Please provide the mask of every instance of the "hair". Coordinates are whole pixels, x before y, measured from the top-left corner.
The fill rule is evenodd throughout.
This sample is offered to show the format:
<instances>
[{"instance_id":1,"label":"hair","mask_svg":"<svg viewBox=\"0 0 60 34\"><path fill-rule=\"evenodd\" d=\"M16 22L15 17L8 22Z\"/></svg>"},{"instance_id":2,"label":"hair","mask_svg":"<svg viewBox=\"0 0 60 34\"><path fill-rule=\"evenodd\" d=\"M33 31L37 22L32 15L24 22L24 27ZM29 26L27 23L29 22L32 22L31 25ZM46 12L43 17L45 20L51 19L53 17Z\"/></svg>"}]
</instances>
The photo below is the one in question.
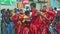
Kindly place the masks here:
<instances>
[{"instance_id":1,"label":"hair","mask_svg":"<svg viewBox=\"0 0 60 34\"><path fill-rule=\"evenodd\" d=\"M25 11L25 15L30 14L30 12L29 11Z\"/></svg>"},{"instance_id":2,"label":"hair","mask_svg":"<svg viewBox=\"0 0 60 34\"><path fill-rule=\"evenodd\" d=\"M56 6L55 8L54 6L54 10L57 10Z\"/></svg>"},{"instance_id":3,"label":"hair","mask_svg":"<svg viewBox=\"0 0 60 34\"><path fill-rule=\"evenodd\" d=\"M4 8L3 10L2 8L1 13L5 13L6 12Z\"/></svg>"},{"instance_id":4,"label":"hair","mask_svg":"<svg viewBox=\"0 0 60 34\"><path fill-rule=\"evenodd\" d=\"M32 6L36 8L36 4L35 3L31 3L30 6Z\"/></svg>"},{"instance_id":5,"label":"hair","mask_svg":"<svg viewBox=\"0 0 60 34\"><path fill-rule=\"evenodd\" d=\"M9 11L9 9L6 10Z\"/></svg>"},{"instance_id":6,"label":"hair","mask_svg":"<svg viewBox=\"0 0 60 34\"><path fill-rule=\"evenodd\" d=\"M1 10L1 14L2 12L4 10Z\"/></svg>"},{"instance_id":7,"label":"hair","mask_svg":"<svg viewBox=\"0 0 60 34\"><path fill-rule=\"evenodd\" d=\"M44 5L43 8L47 6L45 5Z\"/></svg>"},{"instance_id":8,"label":"hair","mask_svg":"<svg viewBox=\"0 0 60 34\"><path fill-rule=\"evenodd\" d=\"M27 5L26 9L30 8L28 7Z\"/></svg>"}]
</instances>

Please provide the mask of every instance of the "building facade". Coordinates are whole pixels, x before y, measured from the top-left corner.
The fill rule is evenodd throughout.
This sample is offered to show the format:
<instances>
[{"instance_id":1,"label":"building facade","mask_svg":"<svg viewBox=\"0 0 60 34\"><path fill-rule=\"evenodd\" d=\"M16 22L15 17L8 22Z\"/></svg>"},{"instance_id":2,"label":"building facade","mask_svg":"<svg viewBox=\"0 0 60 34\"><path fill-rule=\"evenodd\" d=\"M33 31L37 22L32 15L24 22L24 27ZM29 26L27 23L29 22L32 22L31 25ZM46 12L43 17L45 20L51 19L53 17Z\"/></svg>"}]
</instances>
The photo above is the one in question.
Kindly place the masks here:
<instances>
[{"instance_id":1,"label":"building facade","mask_svg":"<svg viewBox=\"0 0 60 34\"><path fill-rule=\"evenodd\" d=\"M60 0L50 0L50 5L53 9L55 6L56 8L60 8Z\"/></svg>"}]
</instances>

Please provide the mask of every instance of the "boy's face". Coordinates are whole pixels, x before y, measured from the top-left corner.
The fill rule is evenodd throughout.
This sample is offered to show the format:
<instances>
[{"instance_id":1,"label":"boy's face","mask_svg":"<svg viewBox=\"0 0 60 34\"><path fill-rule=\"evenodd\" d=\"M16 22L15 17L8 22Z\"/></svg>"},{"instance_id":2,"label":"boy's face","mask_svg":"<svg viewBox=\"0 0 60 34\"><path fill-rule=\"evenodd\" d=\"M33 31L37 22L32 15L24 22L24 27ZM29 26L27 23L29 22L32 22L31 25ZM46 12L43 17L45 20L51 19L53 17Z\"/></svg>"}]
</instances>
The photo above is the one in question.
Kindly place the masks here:
<instances>
[{"instance_id":1,"label":"boy's face","mask_svg":"<svg viewBox=\"0 0 60 34\"><path fill-rule=\"evenodd\" d=\"M33 9L33 7L34 6L30 5L30 8Z\"/></svg>"}]
</instances>

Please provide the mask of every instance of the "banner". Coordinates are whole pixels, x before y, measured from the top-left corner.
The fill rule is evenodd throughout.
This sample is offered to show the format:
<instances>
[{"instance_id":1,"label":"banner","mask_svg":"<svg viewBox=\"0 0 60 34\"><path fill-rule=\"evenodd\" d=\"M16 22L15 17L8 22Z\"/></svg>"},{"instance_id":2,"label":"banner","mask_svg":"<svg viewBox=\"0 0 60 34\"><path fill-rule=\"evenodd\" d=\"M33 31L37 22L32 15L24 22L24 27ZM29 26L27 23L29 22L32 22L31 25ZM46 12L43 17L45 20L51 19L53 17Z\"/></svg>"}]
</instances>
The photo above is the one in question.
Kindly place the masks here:
<instances>
[{"instance_id":1,"label":"banner","mask_svg":"<svg viewBox=\"0 0 60 34\"><path fill-rule=\"evenodd\" d=\"M18 2L15 0L0 0L0 4L7 5L16 4Z\"/></svg>"},{"instance_id":2,"label":"banner","mask_svg":"<svg viewBox=\"0 0 60 34\"><path fill-rule=\"evenodd\" d=\"M4 0L0 0L0 5L3 1Z\"/></svg>"}]
</instances>

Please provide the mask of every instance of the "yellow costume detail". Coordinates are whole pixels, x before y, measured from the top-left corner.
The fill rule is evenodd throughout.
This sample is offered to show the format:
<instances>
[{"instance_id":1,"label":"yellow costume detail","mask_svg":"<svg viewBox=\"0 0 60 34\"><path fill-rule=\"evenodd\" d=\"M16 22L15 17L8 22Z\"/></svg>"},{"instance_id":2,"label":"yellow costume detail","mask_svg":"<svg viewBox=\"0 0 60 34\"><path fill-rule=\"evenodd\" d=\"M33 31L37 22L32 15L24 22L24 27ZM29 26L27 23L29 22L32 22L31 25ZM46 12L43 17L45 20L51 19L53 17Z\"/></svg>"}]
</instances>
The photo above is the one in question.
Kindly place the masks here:
<instances>
[{"instance_id":1,"label":"yellow costume detail","mask_svg":"<svg viewBox=\"0 0 60 34\"><path fill-rule=\"evenodd\" d=\"M24 15L24 20L22 22L24 23L25 22L27 18L30 18L26 15Z\"/></svg>"}]
</instances>

